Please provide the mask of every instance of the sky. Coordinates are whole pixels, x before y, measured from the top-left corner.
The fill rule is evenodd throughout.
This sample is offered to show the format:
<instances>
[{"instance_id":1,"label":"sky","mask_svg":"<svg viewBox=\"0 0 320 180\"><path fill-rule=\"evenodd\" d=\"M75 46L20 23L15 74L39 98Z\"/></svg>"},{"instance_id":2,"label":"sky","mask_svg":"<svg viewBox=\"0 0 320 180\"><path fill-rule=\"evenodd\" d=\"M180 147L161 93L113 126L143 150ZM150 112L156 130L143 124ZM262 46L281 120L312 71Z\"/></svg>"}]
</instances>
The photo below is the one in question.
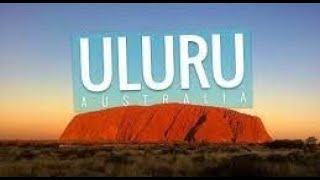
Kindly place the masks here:
<instances>
[{"instance_id":1,"label":"sky","mask_svg":"<svg viewBox=\"0 0 320 180\"><path fill-rule=\"evenodd\" d=\"M83 32L93 33L111 31L146 31L202 27L223 28L243 27L250 30L252 36L253 90L253 108L237 110L259 116L273 138L299 138L303 139L309 136L315 136L320 138L320 112L317 104L320 99L320 38L318 34L320 30L320 4L315 4L0 4L0 139L57 139L75 114L73 110L72 73L71 52L71 37L75 34Z\"/></svg>"}]
</instances>

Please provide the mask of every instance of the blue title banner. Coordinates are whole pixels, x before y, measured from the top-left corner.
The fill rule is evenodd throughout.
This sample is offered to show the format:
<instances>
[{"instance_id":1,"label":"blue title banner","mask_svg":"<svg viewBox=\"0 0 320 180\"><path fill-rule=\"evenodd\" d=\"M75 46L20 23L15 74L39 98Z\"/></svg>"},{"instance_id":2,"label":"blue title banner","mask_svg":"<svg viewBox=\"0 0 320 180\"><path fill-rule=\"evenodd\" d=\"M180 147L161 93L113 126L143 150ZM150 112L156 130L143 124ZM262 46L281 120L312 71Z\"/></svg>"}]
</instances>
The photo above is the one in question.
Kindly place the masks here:
<instances>
[{"instance_id":1,"label":"blue title banner","mask_svg":"<svg viewBox=\"0 0 320 180\"><path fill-rule=\"evenodd\" d=\"M153 104L170 103L184 103L235 108L248 108L252 107L253 96L252 87L251 42L251 36L248 31L232 30L200 30L192 31L148 32L139 33L129 32L109 32L98 34L83 34L72 37L72 57L74 104L75 111L79 112L90 111L119 106L139 105L148 106Z\"/></svg>"}]
</instances>

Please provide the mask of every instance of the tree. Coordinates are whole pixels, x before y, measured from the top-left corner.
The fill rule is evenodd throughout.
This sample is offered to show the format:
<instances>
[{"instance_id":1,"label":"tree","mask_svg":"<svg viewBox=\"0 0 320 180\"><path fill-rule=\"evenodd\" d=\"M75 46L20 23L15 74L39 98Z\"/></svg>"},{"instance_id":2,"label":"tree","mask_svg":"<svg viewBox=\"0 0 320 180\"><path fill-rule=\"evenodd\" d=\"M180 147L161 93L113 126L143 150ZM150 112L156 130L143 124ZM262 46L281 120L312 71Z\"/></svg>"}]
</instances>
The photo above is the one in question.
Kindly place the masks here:
<instances>
[{"instance_id":1,"label":"tree","mask_svg":"<svg viewBox=\"0 0 320 180\"><path fill-rule=\"evenodd\" d=\"M315 151L317 148L317 138L314 137L314 136L310 136L312 137L308 137L305 141L305 144L308 149L308 150L313 151Z\"/></svg>"}]
</instances>

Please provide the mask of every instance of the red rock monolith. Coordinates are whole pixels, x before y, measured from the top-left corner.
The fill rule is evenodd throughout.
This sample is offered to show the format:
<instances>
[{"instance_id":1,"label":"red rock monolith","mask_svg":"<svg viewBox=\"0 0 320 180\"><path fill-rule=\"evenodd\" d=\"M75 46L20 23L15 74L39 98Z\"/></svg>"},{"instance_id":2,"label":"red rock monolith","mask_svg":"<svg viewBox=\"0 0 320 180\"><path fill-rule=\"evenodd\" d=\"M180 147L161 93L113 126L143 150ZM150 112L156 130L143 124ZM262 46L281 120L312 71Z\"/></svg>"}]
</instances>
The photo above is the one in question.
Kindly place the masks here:
<instances>
[{"instance_id":1,"label":"red rock monolith","mask_svg":"<svg viewBox=\"0 0 320 180\"><path fill-rule=\"evenodd\" d=\"M251 143L264 143L272 140L261 121L260 118L223 108L194 105L176 104L161 104L150 106L137 106L117 107L99 111L80 114L74 117L61 136L59 140L66 141L81 141L92 142L103 141L115 143L176 143L193 142L246 144Z\"/></svg>"}]
</instances>

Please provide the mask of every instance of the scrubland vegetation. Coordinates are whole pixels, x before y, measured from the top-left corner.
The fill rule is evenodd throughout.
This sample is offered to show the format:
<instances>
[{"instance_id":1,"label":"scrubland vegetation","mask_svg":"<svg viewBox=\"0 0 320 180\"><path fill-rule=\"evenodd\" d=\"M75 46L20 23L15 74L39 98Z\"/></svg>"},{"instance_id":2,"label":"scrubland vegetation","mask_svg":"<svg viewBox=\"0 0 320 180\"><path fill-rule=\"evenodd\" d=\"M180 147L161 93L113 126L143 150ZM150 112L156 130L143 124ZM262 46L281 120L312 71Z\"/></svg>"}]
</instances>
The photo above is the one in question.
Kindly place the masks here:
<instances>
[{"instance_id":1,"label":"scrubland vegetation","mask_svg":"<svg viewBox=\"0 0 320 180\"><path fill-rule=\"evenodd\" d=\"M320 176L320 154L319 145L297 140L277 140L270 143L261 145L224 145L202 144L174 144L168 145L164 144L160 145L118 144L98 144L74 143L68 145L53 141L0 141L0 176Z\"/></svg>"}]
</instances>

